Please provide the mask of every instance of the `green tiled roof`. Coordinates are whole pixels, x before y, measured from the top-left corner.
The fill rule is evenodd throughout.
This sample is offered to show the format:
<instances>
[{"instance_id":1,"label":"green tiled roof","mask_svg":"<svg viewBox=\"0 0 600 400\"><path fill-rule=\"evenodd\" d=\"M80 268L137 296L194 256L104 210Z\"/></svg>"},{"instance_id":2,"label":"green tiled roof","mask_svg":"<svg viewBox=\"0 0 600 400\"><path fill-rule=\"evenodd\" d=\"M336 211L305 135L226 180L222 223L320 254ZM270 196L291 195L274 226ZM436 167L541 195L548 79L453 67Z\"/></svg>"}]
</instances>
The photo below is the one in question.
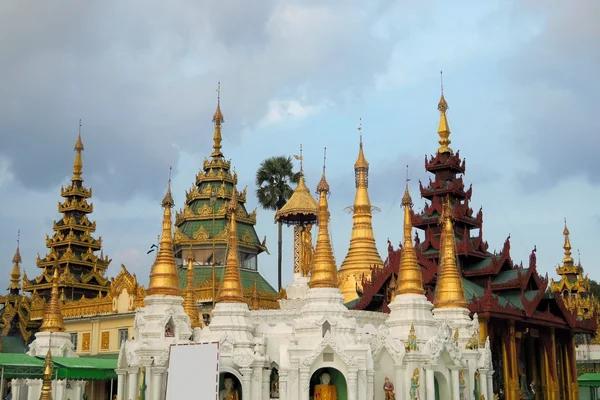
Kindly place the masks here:
<instances>
[{"instance_id":1,"label":"green tiled roof","mask_svg":"<svg viewBox=\"0 0 600 400\"><path fill-rule=\"evenodd\" d=\"M517 293L511 293L503 294L503 298L504 296L509 302L512 305L516 308L517 308L523 311L524 307L521 300L521 293L519 292ZM529 290L525 292L525 297L528 301L532 301L538 293L538 291L534 290Z\"/></svg>"},{"instance_id":2,"label":"green tiled roof","mask_svg":"<svg viewBox=\"0 0 600 400\"><path fill-rule=\"evenodd\" d=\"M243 269L240 269L240 276L242 285L245 290L252 288L255 282L259 291L275 294L278 292L257 272ZM194 284L196 285L212 278L212 267L196 267L194 270ZM178 269L179 275L179 286L182 288L186 288L187 270L183 268ZM217 281L221 281L226 267L220 266L215 266L215 273Z\"/></svg>"},{"instance_id":3,"label":"green tiled roof","mask_svg":"<svg viewBox=\"0 0 600 400\"><path fill-rule=\"evenodd\" d=\"M464 269L471 271L475 271L484 269L490 266L492 262L492 260L491 256L487 257L476 263L471 264L467 265L464 266Z\"/></svg>"},{"instance_id":4,"label":"green tiled roof","mask_svg":"<svg viewBox=\"0 0 600 400\"><path fill-rule=\"evenodd\" d=\"M517 279L519 272L523 275L527 274L527 273L529 269L525 268L521 270L511 270L503 271L493 280L492 284L502 284Z\"/></svg>"},{"instance_id":5,"label":"green tiled roof","mask_svg":"<svg viewBox=\"0 0 600 400\"><path fill-rule=\"evenodd\" d=\"M348 302L344 304L346 308L351 309L361 300L361 297L359 297L355 299Z\"/></svg>"},{"instance_id":6,"label":"green tiled roof","mask_svg":"<svg viewBox=\"0 0 600 400\"><path fill-rule=\"evenodd\" d=\"M216 236L224 230L229 223L229 220L219 219L215 219L214 224L214 233L213 230L213 220L195 220L183 222L179 228L181 232L190 238L202 227L209 233L210 237ZM241 242L242 238L247 232L251 235L253 244L260 244L258 237L252 225L237 221L236 220L238 240L239 240L238 245L244 247L245 243Z\"/></svg>"}]
</instances>

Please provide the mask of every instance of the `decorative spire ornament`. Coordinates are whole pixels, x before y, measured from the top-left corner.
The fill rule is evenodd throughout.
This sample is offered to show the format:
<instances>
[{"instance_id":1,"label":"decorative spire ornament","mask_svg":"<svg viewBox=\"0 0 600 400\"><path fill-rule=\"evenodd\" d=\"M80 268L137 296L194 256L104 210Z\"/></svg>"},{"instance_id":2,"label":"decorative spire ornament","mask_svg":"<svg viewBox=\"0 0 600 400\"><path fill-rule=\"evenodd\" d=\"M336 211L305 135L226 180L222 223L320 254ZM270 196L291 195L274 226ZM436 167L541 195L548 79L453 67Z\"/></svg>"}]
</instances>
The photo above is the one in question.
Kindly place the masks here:
<instances>
[{"instance_id":1,"label":"decorative spire ornament","mask_svg":"<svg viewBox=\"0 0 600 400\"><path fill-rule=\"evenodd\" d=\"M222 139L221 130L221 126L224 122L224 118L220 108L220 94L221 90L220 86L220 82L218 82L217 93L217 107L212 120L215 125L214 133L213 138L213 147L214 151L210 154L212 158L223 158L223 155L221 151L222 146L221 145Z\"/></svg>"},{"instance_id":2,"label":"decorative spire ornament","mask_svg":"<svg viewBox=\"0 0 600 400\"><path fill-rule=\"evenodd\" d=\"M81 176L83 167L82 156L82 152L84 148L81 137L82 125L81 118L79 121L79 126L78 137L74 149L76 153L73 168L73 174L72 181L78 181L82 182L83 180Z\"/></svg>"},{"instance_id":3,"label":"decorative spire ornament","mask_svg":"<svg viewBox=\"0 0 600 400\"><path fill-rule=\"evenodd\" d=\"M48 302L42 319L42 323L40 328L40 332L64 332L63 316L62 316L59 299L58 280L59 280L58 273L58 263L56 263L54 270L52 283L51 296L49 302Z\"/></svg>"},{"instance_id":4,"label":"decorative spire ornament","mask_svg":"<svg viewBox=\"0 0 600 400\"><path fill-rule=\"evenodd\" d=\"M191 328L201 327L194 287L194 263L195 259L194 254L191 248L190 248L187 259L187 273L186 286L183 307L186 313L190 317Z\"/></svg>"},{"instance_id":5,"label":"decorative spire ornament","mask_svg":"<svg viewBox=\"0 0 600 400\"><path fill-rule=\"evenodd\" d=\"M440 113L440 119L438 129L438 134L440 138L438 142L440 146L437 153L444 153L453 154L453 150L449 146L451 142L449 138L451 132L448 123L446 113L449 108L444 96L443 87L443 78L442 71L440 71L441 81L441 96L440 100L438 104L438 109Z\"/></svg>"},{"instance_id":6,"label":"decorative spire ornament","mask_svg":"<svg viewBox=\"0 0 600 400\"><path fill-rule=\"evenodd\" d=\"M424 294L422 274L419 266L417 260L416 250L413 245L412 238L412 227L411 215L413 203L409 191L407 178L406 186L404 195L402 199L402 205L404 209L404 241L398 273L398 284L397 295L410 294L416 294L420 295Z\"/></svg>"},{"instance_id":7,"label":"decorative spire ornament","mask_svg":"<svg viewBox=\"0 0 600 400\"><path fill-rule=\"evenodd\" d=\"M44 367L43 374L42 387L40 396L40 400L52 400L52 379L53 365L52 356L49 348L44 361Z\"/></svg>"},{"instance_id":8,"label":"decorative spire ornament","mask_svg":"<svg viewBox=\"0 0 600 400\"><path fill-rule=\"evenodd\" d=\"M10 275L10 283L8 288L11 294L18 294L21 287L21 275L20 266L22 259L20 253L20 229L18 232L18 236L16 250L12 260L13 262L13 267L12 271Z\"/></svg>"}]
</instances>

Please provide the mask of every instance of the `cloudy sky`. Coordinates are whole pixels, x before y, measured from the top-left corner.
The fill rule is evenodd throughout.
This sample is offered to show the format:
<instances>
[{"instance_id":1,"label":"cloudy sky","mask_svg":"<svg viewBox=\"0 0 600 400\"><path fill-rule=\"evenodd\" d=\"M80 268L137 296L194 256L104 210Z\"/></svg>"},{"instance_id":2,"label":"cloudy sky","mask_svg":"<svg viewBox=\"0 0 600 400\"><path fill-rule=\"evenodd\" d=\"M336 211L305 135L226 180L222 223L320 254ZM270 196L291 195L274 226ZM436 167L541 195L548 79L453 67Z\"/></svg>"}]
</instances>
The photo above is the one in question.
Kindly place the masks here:
<instances>
[{"instance_id":1,"label":"cloudy sky","mask_svg":"<svg viewBox=\"0 0 600 400\"><path fill-rule=\"evenodd\" d=\"M34 255L46 253L44 235L52 233L52 221L58 218L59 189L70 178L79 118L83 120L84 179L94 190L94 214L106 253L113 259L109 275L116 275L122 262L145 283L154 257L145 253L160 231L161 200L167 185L169 166L174 167L174 197L179 209L205 156L210 154L217 81L222 84L222 110L225 117L223 151L239 172L240 184L253 192L255 170L264 157L295 154L303 143L308 185L316 187L326 146L334 250L339 264L343 260L349 243L352 216L343 211L354 199L353 165L358 151L358 119L363 118L365 151L370 164L370 193L373 204L382 210L374 216L374 227L381 255L385 256L388 236L395 245L401 240L400 198L408 164L411 188L417 210L424 205L418 193L418 179L425 179L423 157L437 150L437 104L440 93L439 71L443 69L452 147L468 160L465 181L474 185L473 206L484 210L484 235L492 249L499 249L510 233L514 260L526 262L532 247L537 244L539 268L554 277L554 267L562 260L563 220L567 218L573 245L590 277L600 280L600 271L595 264L600 222L597 200L600 196L600 137L593 111L598 109L600 54L600 3L596 0L580 0L576 2L505 0L444 2L388 0L356 1L290 0L249 2L245 0L82 2L73 0L42 3L30 1L0 2L0 260L0 284L6 287L19 228L24 268L30 277L38 275ZM277 231L272 212L259 210L258 235L267 237L272 254L259 257L259 269L275 286ZM291 280L291 229L285 229L284 282ZM248 209L258 206L255 197L249 196Z\"/></svg>"}]
</instances>

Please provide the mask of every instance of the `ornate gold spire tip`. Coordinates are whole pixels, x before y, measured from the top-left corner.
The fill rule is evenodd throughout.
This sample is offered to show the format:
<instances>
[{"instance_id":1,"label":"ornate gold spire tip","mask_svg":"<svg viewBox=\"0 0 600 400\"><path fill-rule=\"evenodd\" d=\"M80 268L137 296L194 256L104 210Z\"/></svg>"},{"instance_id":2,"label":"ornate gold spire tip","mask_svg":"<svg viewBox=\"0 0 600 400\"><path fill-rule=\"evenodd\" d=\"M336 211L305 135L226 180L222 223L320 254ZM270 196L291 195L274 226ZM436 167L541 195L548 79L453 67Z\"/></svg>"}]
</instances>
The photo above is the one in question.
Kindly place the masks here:
<instances>
[{"instance_id":1,"label":"ornate gold spire tip","mask_svg":"<svg viewBox=\"0 0 600 400\"><path fill-rule=\"evenodd\" d=\"M172 167L169 167L169 173L168 188L166 193L161 203L162 207L167 207L171 208L174 206L174 202L171 191L171 181Z\"/></svg>"},{"instance_id":2,"label":"ornate gold spire tip","mask_svg":"<svg viewBox=\"0 0 600 400\"><path fill-rule=\"evenodd\" d=\"M76 152L73 168L73 175L72 180L77 181L81 181L82 170L83 166L82 157L82 152L84 148L81 137L82 127L82 123L80 118L79 123L79 127L77 140L74 149Z\"/></svg>"},{"instance_id":3,"label":"ornate gold spire tip","mask_svg":"<svg viewBox=\"0 0 600 400\"><path fill-rule=\"evenodd\" d=\"M211 154L211 158L222 158L223 156L221 151L222 145L221 146L222 138L221 129L221 125L224 121L224 118L220 108L220 92L221 94L220 82L218 82L217 93L217 107L212 120L215 125L213 139L213 151Z\"/></svg>"},{"instance_id":4,"label":"ornate gold spire tip","mask_svg":"<svg viewBox=\"0 0 600 400\"><path fill-rule=\"evenodd\" d=\"M43 316L42 323L40 329L41 332L64 332L63 315L62 317L61 308L59 302L59 296L58 285L59 281L58 272L58 263L55 263L52 283L51 296L49 302L47 303L45 312Z\"/></svg>"},{"instance_id":5,"label":"ornate gold spire tip","mask_svg":"<svg viewBox=\"0 0 600 400\"><path fill-rule=\"evenodd\" d=\"M329 194L330 187L326 179L326 146L324 149L324 155L323 170L321 179L317 186L317 193L325 192L323 193L328 194Z\"/></svg>"},{"instance_id":6,"label":"ornate gold spire tip","mask_svg":"<svg viewBox=\"0 0 600 400\"><path fill-rule=\"evenodd\" d=\"M449 146L451 142L449 138L451 132L449 126L447 119L446 113L449 108L444 96L443 85L443 76L442 71L440 71L441 87L441 95L440 100L438 104L438 109L440 113L440 119L438 129L438 134L440 138L438 142L440 146L437 153L447 153L452 154L453 152Z\"/></svg>"},{"instance_id":7,"label":"ornate gold spire tip","mask_svg":"<svg viewBox=\"0 0 600 400\"><path fill-rule=\"evenodd\" d=\"M10 283L8 289L17 291L21 288L21 284L20 280L21 278L20 265L22 261L20 253L20 229L18 232L17 244L15 253L13 257L13 267L12 271L10 275Z\"/></svg>"},{"instance_id":8,"label":"ornate gold spire tip","mask_svg":"<svg viewBox=\"0 0 600 400\"><path fill-rule=\"evenodd\" d=\"M368 163L364 154L363 147L363 135L362 118L360 118L359 121L359 125L358 129L359 133L359 153L356 161L354 166L355 170L364 169L366 169L365 170L369 168L369 163ZM357 184L358 186L358 181Z\"/></svg>"},{"instance_id":9,"label":"ornate gold spire tip","mask_svg":"<svg viewBox=\"0 0 600 400\"><path fill-rule=\"evenodd\" d=\"M12 261L14 262L12 263L18 265L21 264L22 260L20 253L20 230L18 230L17 244L15 253Z\"/></svg>"},{"instance_id":10,"label":"ornate gold spire tip","mask_svg":"<svg viewBox=\"0 0 600 400\"><path fill-rule=\"evenodd\" d=\"M42 387L40 396L40 400L52 400L52 379L53 365L52 356L49 348L44 361L43 379L42 382Z\"/></svg>"}]
</instances>

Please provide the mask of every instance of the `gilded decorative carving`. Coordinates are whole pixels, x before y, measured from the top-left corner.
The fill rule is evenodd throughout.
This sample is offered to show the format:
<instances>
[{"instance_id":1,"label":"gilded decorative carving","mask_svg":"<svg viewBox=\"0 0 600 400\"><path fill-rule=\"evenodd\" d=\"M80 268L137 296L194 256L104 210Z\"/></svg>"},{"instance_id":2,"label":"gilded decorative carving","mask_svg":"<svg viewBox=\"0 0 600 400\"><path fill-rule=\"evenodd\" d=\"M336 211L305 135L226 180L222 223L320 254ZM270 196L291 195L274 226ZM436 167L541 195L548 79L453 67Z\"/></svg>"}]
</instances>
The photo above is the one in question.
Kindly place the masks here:
<instances>
[{"instance_id":1,"label":"gilded decorative carving","mask_svg":"<svg viewBox=\"0 0 600 400\"><path fill-rule=\"evenodd\" d=\"M204 228L202 225L194 234L193 237L195 240L204 241L209 239L210 235Z\"/></svg>"},{"instance_id":2,"label":"gilded decorative carving","mask_svg":"<svg viewBox=\"0 0 600 400\"><path fill-rule=\"evenodd\" d=\"M242 243L246 243L249 244L253 243L253 237L249 231L249 229L246 229L243 234L241 240Z\"/></svg>"},{"instance_id":3,"label":"gilded decorative carving","mask_svg":"<svg viewBox=\"0 0 600 400\"><path fill-rule=\"evenodd\" d=\"M101 350L109 350L110 346L110 333L109 331L105 331L101 333Z\"/></svg>"},{"instance_id":4,"label":"gilded decorative carving","mask_svg":"<svg viewBox=\"0 0 600 400\"><path fill-rule=\"evenodd\" d=\"M90 351L90 333L88 332L86 332L82 334L82 351Z\"/></svg>"}]
</instances>

